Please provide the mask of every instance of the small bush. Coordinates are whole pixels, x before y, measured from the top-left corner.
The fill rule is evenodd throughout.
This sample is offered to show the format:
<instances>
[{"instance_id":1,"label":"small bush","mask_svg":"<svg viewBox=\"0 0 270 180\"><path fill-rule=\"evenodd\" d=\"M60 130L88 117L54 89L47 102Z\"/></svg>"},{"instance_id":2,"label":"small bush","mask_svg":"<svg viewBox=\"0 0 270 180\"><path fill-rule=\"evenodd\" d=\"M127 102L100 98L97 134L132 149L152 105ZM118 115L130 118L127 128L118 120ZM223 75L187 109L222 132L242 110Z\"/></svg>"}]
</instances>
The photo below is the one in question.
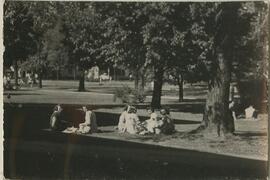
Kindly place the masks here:
<instances>
[{"instance_id":1,"label":"small bush","mask_svg":"<svg viewBox=\"0 0 270 180\"><path fill-rule=\"evenodd\" d=\"M139 103L137 102L142 103L144 102L146 98L146 94L142 91L138 90L134 90L132 93L133 97L133 102L135 103Z\"/></svg>"},{"instance_id":2,"label":"small bush","mask_svg":"<svg viewBox=\"0 0 270 180\"><path fill-rule=\"evenodd\" d=\"M129 86L125 85L122 85L124 86L115 89L114 94L114 101L115 103L116 99L118 99L122 100L123 103L129 103L130 101L130 96L132 92L132 90Z\"/></svg>"},{"instance_id":3,"label":"small bush","mask_svg":"<svg viewBox=\"0 0 270 180\"><path fill-rule=\"evenodd\" d=\"M131 100L134 103L142 103L144 102L146 98L146 94L142 91L138 90L134 90L128 86L126 85L122 85L124 86L115 89L114 94L114 102L118 99L119 99L124 103L131 103Z\"/></svg>"}]
</instances>

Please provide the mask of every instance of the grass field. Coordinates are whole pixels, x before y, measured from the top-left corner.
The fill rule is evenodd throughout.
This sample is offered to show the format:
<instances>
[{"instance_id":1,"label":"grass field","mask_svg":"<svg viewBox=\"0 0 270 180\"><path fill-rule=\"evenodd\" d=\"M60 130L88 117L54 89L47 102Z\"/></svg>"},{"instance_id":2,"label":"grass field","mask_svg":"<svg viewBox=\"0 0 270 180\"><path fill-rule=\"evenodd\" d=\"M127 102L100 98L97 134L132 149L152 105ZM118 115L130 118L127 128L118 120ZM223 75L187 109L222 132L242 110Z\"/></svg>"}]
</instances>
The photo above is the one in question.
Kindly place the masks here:
<instances>
[{"instance_id":1,"label":"grass field","mask_svg":"<svg viewBox=\"0 0 270 180\"><path fill-rule=\"evenodd\" d=\"M68 104L72 102L76 103L78 102L83 104L87 103L92 104L99 104L118 103L121 101L113 102L113 94L116 88L122 87L123 85L127 85L132 88L134 87L134 83L130 81L125 81L117 82L105 82L101 85L97 82L85 82L86 92L77 92L78 85L78 81L59 81L43 80L43 88L41 89L35 86L31 88L32 87L23 87L17 91L4 91L4 102L15 102L22 103L26 102L41 103L57 103ZM206 85L194 85L186 84L184 88L184 98L187 100L194 100L199 101L205 98L206 92ZM178 103L178 88L177 86L165 84L163 88L162 104L173 103ZM148 95L146 99L146 103L151 102L151 90L149 86L147 86L146 89ZM11 95L11 99L7 99L6 96L8 93Z\"/></svg>"},{"instance_id":2,"label":"grass field","mask_svg":"<svg viewBox=\"0 0 270 180\"><path fill-rule=\"evenodd\" d=\"M44 88L40 89L36 87L31 88L27 87L21 89L17 91L4 91L4 101L12 103L28 103L73 104L119 105L119 107L97 109L97 111L113 113L121 113L122 109L122 104L119 100L115 102L113 100L113 92L115 88L120 87L124 84L133 87L133 82L128 81L116 82L105 82L101 85L96 82L86 82L86 92L77 92L78 81L43 81ZM168 146L173 146L178 144L194 149L201 149L212 152L229 152L237 154L241 154L252 155L264 158L267 156L267 115L260 115L257 121L241 119L235 121L236 132L238 135L234 137L233 141L219 142L206 141L200 138L196 139L183 138L180 134L173 138L159 143ZM177 95L178 90L176 86L165 84L163 88L162 104L173 105L180 108L173 108L171 113L173 118L176 119L190 120L200 122L202 118L202 113L191 110L197 104L203 104L206 91L206 86L203 84L193 84L195 85L186 84L184 88L184 93L185 101L178 104ZM197 127L197 125L180 125L182 124L176 126L178 131L182 133L187 132ZM146 109L138 109L138 115L147 116ZM182 111L182 107L187 107L190 109L186 112ZM146 102L147 105L151 100L151 96L148 96ZM236 148L238 144L241 144L241 149ZM11 94L11 98L7 98L7 93Z\"/></svg>"},{"instance_id":3,"label":"grass field","mask_svg":"<svg viewBox=\"0 0 270 180\"><path fill-rule=\"evenodd\" d=\"M178 90L177 86L165 84L163 87L162 105L167 105L171 107L171 116L176 120L184 120L188 122L187 124L176 123L176 133L172 135L139 135L119 134L115 129L115 125L100 126L102 133L86 135L81 135L101 139L105 139L109 142L114 140L169 148L184 149L198 152L254 159L266 161L268 149L268 135L267 137L268 117L264 114L260 114L257 120L239 119L235 121L235 135L227 139L213 138L209 138L205 137L201 134L191 135L186 133L196 128L199 124L192 124L191 121L199 123L202 119L202 113L206 92L206 87L203 83L194 85L186 84L184 88L184 102L178 103ZM180 167L176 167L172 164L167 165L158 159L155 160L154 164L148 164L121 160L120 166L118 158L114 154L119 152L111 151L112 159L104 158L96 158L96 155L91 155L88 151L92 149L92 145L83 145L87 150L88 158L78 150L77 155L70 153L72 165L62 168L63 163L66 157L65 151L68 151L74 142L54 142L56 137L50 140L42 140L38 136L36 140L30 140L24 139L23 135L14 138L12 132L10 138L6 137L6 142L16 142L5 144L5 174L9 177L25 177L35 179L41 177L60 177L71 178L71 177L108 179L113 174L116 178L123 177L128 178L133 172L133 178L140 173L139 179L143 178L152 179L165 178L169 174L173 177L179 177L185 174L191 179L194 175L194 169L184 164ZM11 108L10 115L16 118L4 119L5 126L13 121L13 125L9 125L8 131L14 132L16 134L26 132L29 136L34 138L35 134L27 125L48 126L51 109L53 104L64 104L69 107L72 104L85 104L98 105L101 107L95 111L103 113L113 113L115 117L120 114L124 104L118 100L113 102L113 93L116 87L120 87L124 84L133 87L133 82L128 81L122 82L106 82L101 85L94 82L86 82L86 92L77 92L78 81L43 81L44 88L40 89L37 87L23 87L16 91L4 91L4 101L7 105L11 102ZM33 116L33 114L24 119L23 114L32 111L22 111L19 113L12 109L12 103L30 103L28 108L36 109ZM148 116L145 108L151 101L151 89L145 103L138 108L138 115L143 116ZM197 170L196 174L200 174L200 178L206 176L215 172L215 168L211 169L206 168L202 174L201 168ZM230 179L231 175L228 171L220 177L219 170L212 179ZM184 160L189 161L189 154L185 155ZM104 151L113 147L110 146L102 149ZM110 173L113 168L118 174ZM186 172L183 173L177 169L180 168ZM17 114L20 114L20 118L16 120ZM104 163L107 167L105 174ZM80 139L80 135L73 137ZM49 109L47 104L52 104ZM234 172L239 172L236 167ZM27 107L25 104L20 107ZM142 152L148 154L143 149ZM148 171L153 173L146 174ZM99 122L104 119L98 119ZM156 168L157 172L152 170ZM40 129L38 132L44 131ZM42 149L42 153L38 152ZM145 171L146 168L150 169Z\"/></svg>"}]
</instances>

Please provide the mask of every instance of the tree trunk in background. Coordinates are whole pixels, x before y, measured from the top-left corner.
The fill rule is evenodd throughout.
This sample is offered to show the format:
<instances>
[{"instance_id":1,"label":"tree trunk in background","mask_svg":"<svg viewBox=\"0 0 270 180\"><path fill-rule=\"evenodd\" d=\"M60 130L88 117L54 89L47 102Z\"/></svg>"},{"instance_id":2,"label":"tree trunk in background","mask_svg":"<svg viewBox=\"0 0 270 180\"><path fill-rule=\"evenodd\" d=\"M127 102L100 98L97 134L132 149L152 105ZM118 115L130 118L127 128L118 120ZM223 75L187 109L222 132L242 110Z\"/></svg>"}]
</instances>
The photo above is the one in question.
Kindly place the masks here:
<instances>
[{"instance_id":1,"label":"tree trunk in background","mask_svg":"<svg viewBox=\"0 0 270 180\"><path fill-rule=\"evenodd\" d=\"M73 71L73 79L76 80L76 66L74 66Z\"/></svg>"},{"instance_id":2,"label":"tree trunk in background","mask_svg":"<svg viewBox=\"0 0 270 180\"><path fill-rule=\"evenodd\" d=\"M43 72L41 70L38 75L39 81L39 88L42 88L43 87L42 84Z\"/></svg>"},{"instance_id":3,"label":"tree trunk in background","mask_svg":"<svg viewBox=\"0 0 270 180\"><path fill-rule=\"evenodd\" d=\"M78 91L81 91L79 92L85 91L85 77L84 70L80 70L80 71L79 86Z\"/></svg>"},{"instance_id":4,"label":"tree trunk in background","mask_svg":"<svg viewBox=\"0 0 270 180\"><path fill-rule=\"evenodd\" d=\"M15 78L14 76L15 80L15 89L18 89L18 67L17 60L15 60L14 63L14 74Z\"/></svg>"},{"instance_id":5,"label":"tree trunk in background","mask_svg":"<svg viewBox=\"0 0 270 180\"><path fill-rule=\"evenodd\" d=\"M204 131L205 135L213 137L218 135L223 137L234 132L234 121L229 109L229 97L230 85L231 75L230 66L228 60L224 58L224 54L222 51L217 54L218 66L219 71L217 72L216 76L213 80L209 87L207 99L202 124Z\"/></svg>"},{"instance_id":6,"label":"tree trunk in background","mask_svg":"<svg viewBox=\"0 0 270 180\"><path fill-rule=\"evenodd\" d=\"M138 90L139 86L139 71L136 69L134 73L134 86L135 90Z\"/></svg>"},{"instance_id":7,"label":"tree trunk in background","mask_svg":"<svg viewBox=\"0 0 270 180\"><path fill-rule=\"evenodd\" d=\"M145 85L145 78L146 80L145 75L145 71L146 70L142 69L140 75L141 79L140 77L141 81L140 86L140 92L141 90L143 94L144 91Z\"/></svg>"},{"instance_id":8,"label":"tree trunk in background","mask_svg":"<svg viewBox=\"0 0 270 180\"><path fill-rule=\"evenodd\" d=\"M57 80L59 80L59 71L58 67L56 72Z\"/></svg>"},{"instance_id":9,"label":"tree trunk in background","mask_svg":"<svg viewBox=\"0 0 270 180\"><path fill-rule=\"evenodd\" d=\"M177 77L177 81L179 89L179 102L182 102L184 98L183 97L183 82L184 80L182 75L180 75Z\"/></svg>"},{"instance_id":10,"label":"tree trunk in background","mask_svg":"<svg viewBox=\"0 0 270 180\"><path fill-rule=\"evenodd\" d=\"M151 106L155 108L160 108L161 106L161 100L162 90L163 78L164 70L161 68L157 68L156 70L155 68L154 79L154 87L153 91L152 98Z\"/></svg>"},{"instance_id":11,"label":"tree trunk in background","mask_svg":"<svg viewBox=\"0 0 270 180\"><path fill-rule=\"evenodd\" d=\"M114 72L114 76L113 80L116 81L116 69L117 68L113 67Z\"/></svg>"}]
</instances>

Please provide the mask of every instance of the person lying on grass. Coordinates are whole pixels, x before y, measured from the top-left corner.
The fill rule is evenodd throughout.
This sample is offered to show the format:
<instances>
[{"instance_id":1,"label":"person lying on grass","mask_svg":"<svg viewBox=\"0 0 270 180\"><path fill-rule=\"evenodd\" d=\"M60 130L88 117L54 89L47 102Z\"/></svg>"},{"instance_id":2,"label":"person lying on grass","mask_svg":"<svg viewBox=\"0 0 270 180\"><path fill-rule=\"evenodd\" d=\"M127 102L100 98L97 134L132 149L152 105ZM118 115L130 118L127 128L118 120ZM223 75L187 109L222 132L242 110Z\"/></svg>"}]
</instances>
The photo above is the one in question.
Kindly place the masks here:
<instances>
[{"instance_id":1,"label":"person lying on grass","mask_svg":"<svg viewBox=\"0 0 270 180\"><path fill-rule=\"evenodd\" d=\"M96 116L94 112L90 110L88 110L86 106L83 106L82 109L85 114L85 122L79 124L79 127L78 132L81 133L85 134L86 133L93 133L98 132L98 127L96 121Z\"/></svg>"}]
</instances>

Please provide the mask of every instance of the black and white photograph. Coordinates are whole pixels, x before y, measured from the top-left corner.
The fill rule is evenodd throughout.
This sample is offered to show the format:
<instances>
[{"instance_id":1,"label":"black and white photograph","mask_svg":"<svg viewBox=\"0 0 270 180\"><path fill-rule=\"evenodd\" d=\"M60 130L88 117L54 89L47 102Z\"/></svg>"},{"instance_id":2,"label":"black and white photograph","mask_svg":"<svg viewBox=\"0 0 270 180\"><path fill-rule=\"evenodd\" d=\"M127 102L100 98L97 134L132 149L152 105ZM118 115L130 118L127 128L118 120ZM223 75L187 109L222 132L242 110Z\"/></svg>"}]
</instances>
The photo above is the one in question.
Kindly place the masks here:
<instances>
[{"instance_id":1,"label":"black and white photograph","mask_svg":"<svg viewBox=\"0 0 270 180\"><path fill-rule=\"evenodd\" d=\"M134 1L7 1L3 2L3 67L2 71L3 97L3 178L13 179L128 180L193 180L198 179L223 180L267 180L269 175L268 156L268 115L269 39L269 1L263 1L204 2Z\"/></svg>"}]
</instances>

